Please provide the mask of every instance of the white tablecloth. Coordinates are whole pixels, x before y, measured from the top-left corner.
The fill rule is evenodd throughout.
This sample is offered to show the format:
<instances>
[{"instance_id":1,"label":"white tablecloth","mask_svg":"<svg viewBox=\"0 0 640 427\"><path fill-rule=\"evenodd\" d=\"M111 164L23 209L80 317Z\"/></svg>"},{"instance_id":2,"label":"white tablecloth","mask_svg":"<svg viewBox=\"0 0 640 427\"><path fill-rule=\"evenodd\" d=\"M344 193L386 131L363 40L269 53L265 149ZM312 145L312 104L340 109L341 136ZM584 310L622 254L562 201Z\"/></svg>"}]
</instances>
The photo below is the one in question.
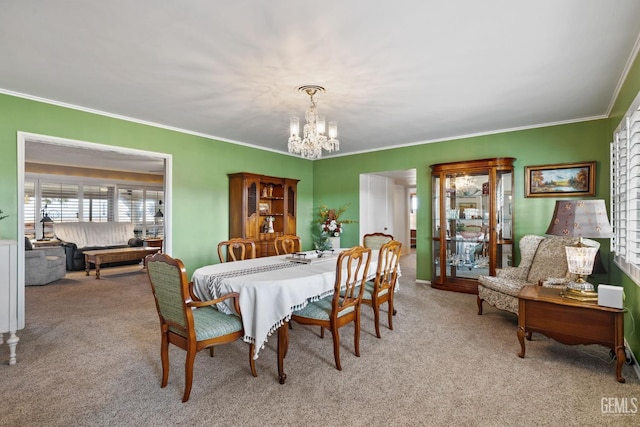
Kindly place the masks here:
<instances>
[{"instance_id":1,"label":"white tablecloth","mask_svg":"<svg viewBox=\"0 0 640 427\"><path fill-rule=\"evenodd\" d=\"M230 292L240 293L239 301L245 332L244 341L256 343L254 358L258 357L259 350L263 348L268 338L272 334L286 321L290 319L292 312L305 306L308 302L322 298L333 293L335 278L337 255L326 255L322 259L310 264L296 264L286 260L287 255L281 255L205 266L196 270L192 277L195 293L202 300L210 300ZM373 249L372 258L368 272L368 279L375 277L378 251ZM264 267L267 271L253 272Z\"/></svg>"}]
</instances>

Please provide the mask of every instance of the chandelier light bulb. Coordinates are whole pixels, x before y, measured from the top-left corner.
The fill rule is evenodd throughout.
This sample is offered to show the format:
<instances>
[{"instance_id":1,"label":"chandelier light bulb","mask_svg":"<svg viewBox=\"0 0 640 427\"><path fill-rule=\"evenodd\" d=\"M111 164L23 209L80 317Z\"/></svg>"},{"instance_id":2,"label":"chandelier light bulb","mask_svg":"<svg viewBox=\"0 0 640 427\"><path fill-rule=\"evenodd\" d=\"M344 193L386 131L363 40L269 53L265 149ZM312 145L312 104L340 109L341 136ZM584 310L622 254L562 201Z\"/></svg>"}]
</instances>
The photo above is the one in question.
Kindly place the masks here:
<instances>
[{"instance_id":1,"label":"chandelier light bulb","mask_svg":"<svg viewBox=\"0 0 640 427\"><path fill-rule=\"evenodd\" d=\"M334 139L337 138L337 121L330 121L328 130L329 128L328 134L330 139Z\"/></svg>"},{"instance_id":2,"label":"chandelier light bulb","mask_svg":"<svg viewBox=\"0 0 640 427\"><path fill-rule=\"evenodd\" d=\"M297 117L292 117L290 120L290 132L291 136L299 137L299 130L300 129L299 124L299 118Z\"/></svg>"}]
</instances>

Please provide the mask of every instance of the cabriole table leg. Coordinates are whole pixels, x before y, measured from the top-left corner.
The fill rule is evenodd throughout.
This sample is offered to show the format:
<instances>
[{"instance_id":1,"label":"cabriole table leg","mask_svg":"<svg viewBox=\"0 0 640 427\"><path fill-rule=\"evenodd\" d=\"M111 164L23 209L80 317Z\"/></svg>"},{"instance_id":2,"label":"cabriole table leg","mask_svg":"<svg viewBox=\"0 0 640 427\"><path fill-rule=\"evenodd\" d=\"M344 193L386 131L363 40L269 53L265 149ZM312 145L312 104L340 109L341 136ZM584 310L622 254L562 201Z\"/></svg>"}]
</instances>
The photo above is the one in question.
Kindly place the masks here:
<instances>
[{"instance_id":1,"label":"cabriole table leg","mask_svg":"<svg viewBox=\"0 0 640 427\"><path fill-rule=\"evenodd\" d=\"M518 354L519 358L524 358L525 354L525 343L524 339L525 335L525 331L524 327L520 326L519 326L517 330L517 336L521 346L521 350Z\"/></svg>"}]
</instances>

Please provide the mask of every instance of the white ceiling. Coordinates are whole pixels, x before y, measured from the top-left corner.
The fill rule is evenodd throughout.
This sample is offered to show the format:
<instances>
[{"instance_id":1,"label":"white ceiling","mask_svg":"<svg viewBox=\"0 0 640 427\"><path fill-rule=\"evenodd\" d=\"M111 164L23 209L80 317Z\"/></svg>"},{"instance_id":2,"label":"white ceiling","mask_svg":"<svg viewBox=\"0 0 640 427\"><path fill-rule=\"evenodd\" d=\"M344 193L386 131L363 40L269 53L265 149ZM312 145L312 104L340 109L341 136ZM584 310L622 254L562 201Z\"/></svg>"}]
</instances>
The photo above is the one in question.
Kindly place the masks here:
<instances>
[{"instance_id":1,"label":"white ceiling","mask_svg":"<svg viewBox=\"0 0 640 427\"><path fill-rule=\"evenodd\" d=\"M42 99L281 152L287 151L289 116L303 116L310 100L295 89L304 84L323 85L328 91L317 96L318 110L339 124L340 155L504 130L583 120L606 116L628 67L638 51L640 30L640 0L547 0L531 1L487 0L397 0L329 0L312 2L299 0L246 1L210 0L172 1L142 0L82 0L61 2L28 0L3 1L0 13L0 91Z\"/></svg>"}]
</instances>

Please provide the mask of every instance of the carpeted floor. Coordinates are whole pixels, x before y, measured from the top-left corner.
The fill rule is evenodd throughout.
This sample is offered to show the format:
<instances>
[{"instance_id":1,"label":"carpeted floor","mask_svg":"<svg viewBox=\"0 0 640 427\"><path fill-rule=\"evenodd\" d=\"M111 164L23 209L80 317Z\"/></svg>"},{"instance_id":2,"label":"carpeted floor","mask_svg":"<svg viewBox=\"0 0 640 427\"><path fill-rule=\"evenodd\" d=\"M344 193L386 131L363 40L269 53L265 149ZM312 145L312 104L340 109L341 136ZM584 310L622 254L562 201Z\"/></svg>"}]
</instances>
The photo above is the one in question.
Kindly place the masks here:
<instances>
[{"instance_id":1,"label":"carpeted floor","mask_svg":"<svg viewBox=\"0 0 640 427\"><path fill-rule=\"evenodd\" d=\"M257 360L258 378L251 377L248 360L248 345L240 341L217 348L214 359L205 351L197 355L191 400L182 404L185 352L171 346L169 386L160 389L159 324L146 273L136 266L105 269L100 282L78 271L55 283L26 289L26 328L19 333L18 364L7 366L8 350L5 344L0 349L0 393L2 397L1 426L78 426L109 425L162 426L166 425L259 426L386 426L477 425L484 426L573 425L640 425L640 381L630 365L622 368L627 384L617 384L608 349L598 346L566 346L537 334L527 345L526 359L517 358L516 316L486 306L484 315L478 317L475 296L436 290L415 282L415 258L403 256L401 286L396 298L397 313L392 331L382 326L382 339L375 338L370 307L364 307L360 359L353 354L353 328L342 329L342 372L335 370L330 334L320 340L318 330L295 324L290 333L290 348L284 365L288 376L286 385L278 384L275 347L277 337L273 336ZM610 402L627 402L627 415L611 406Z\"/></svg>"}]
</instances>

